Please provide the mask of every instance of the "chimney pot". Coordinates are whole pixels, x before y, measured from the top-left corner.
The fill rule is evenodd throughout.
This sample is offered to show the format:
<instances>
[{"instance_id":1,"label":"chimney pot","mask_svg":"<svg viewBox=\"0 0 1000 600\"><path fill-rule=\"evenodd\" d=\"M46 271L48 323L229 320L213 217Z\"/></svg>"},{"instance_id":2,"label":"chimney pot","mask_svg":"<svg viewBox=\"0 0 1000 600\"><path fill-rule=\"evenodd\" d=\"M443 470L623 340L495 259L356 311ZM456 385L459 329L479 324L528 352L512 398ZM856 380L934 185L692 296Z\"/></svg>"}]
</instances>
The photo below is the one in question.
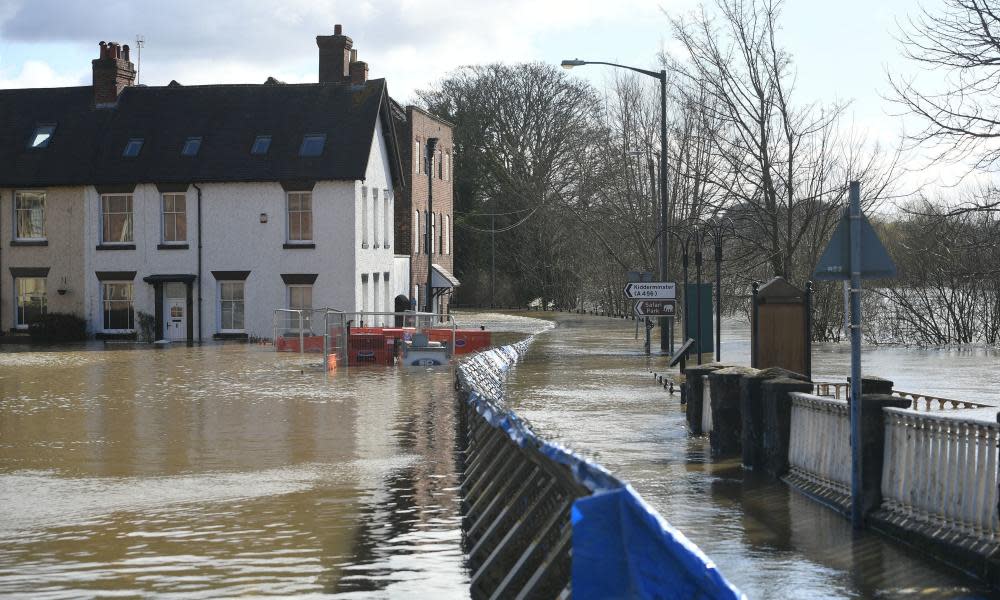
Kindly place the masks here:
<instances>
[{"instance_id":1,"label":"chimney pot","mask_svg":"<svg viewBox=\"0 0 1000 600\"><path fill-rule=\"evenodd\" d=\"M134 85L136 73L134 66L130 61L129 45L122 46L115 42L100 41L100 57L92 61L94 106L107 106L115 104L124 88Z\"/></svg>"}]
</instances>

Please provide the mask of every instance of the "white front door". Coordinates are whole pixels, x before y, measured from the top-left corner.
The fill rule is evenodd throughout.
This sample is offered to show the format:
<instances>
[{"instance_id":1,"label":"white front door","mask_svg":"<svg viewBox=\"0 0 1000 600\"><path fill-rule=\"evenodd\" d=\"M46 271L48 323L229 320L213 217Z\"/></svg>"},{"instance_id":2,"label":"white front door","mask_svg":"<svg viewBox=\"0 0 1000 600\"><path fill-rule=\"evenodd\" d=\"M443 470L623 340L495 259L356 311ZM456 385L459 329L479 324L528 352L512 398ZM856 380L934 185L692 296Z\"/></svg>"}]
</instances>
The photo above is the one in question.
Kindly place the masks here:
<instances>
[{"instance_id":1,"label":"white front door","mask_svg":"<svg viewBox=\"0 0 1000 600\"><path fill-rule=\"evenodd\" d=\"M186 291L184 284L180 283L168 283L165 287L164 293L165 297L164 306L164 337L169 340L186 340L187 336Z\"/></svg>"}]
</instances>

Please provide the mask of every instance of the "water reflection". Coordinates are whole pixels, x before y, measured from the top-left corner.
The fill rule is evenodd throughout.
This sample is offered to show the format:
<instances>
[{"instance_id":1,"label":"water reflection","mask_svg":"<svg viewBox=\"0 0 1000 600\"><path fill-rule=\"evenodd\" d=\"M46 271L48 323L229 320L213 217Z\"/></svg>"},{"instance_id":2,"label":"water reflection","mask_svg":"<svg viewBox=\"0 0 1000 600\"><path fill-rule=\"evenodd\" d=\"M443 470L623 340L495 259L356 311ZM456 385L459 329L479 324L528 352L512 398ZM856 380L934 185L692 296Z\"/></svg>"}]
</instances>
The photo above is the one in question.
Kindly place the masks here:
<instances>
[{"instance_id":1,"label":"water reflection","mask_svg":"<svg viewBox=\"0 0 1000 600\"><path fill-rule=\"evenodd\" d=\"M237 345L133 350L74 349L66 352L0 353L0 504L6 508L0 514L0 594L66 597L119 594L200 597L333 593L385 597L419 592L440 597L466 597L468 576L462 560L456 492L452 369L408 371L377 369L344 370L330 377L313 368L316 358L274 354L259 347Z\"/></svg>"}]
</instances>

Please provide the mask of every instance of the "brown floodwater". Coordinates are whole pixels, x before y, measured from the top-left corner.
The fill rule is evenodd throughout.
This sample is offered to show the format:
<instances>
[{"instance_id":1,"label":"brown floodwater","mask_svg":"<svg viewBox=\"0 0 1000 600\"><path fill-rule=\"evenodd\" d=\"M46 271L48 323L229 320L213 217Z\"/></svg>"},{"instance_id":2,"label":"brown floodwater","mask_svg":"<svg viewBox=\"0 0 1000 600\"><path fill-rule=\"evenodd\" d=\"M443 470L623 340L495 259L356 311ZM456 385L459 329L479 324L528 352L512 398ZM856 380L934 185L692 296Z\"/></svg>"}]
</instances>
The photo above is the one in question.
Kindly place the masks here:
<instances>
[{"instance_id":1,"label":"brown floodwater","mask_svg":"<svg viewBox=\"0 0 1000 600\"><path fill-rule=\"evenodd\" d=\"M785 484L746 474L737 460L711 461L707 437L690 437L678 395L671 396L653 381L649 371L667 372L665 357L644 357L631 321L556 314L557 327L536 338L527 355L514 371L508 386L510 406L546 438L560 442L597 461L628 482L673 525L698 545L719 567L723 575L751 598L842 598L981 597L990 592L978 582L872 533L854 534L847 519L789 489ZM869 350L868 369L904 382L918 391L941 375L932 365L944 361L970 374L997 362L991 352L968 352L968 364L956 366L953 352L881 348ZM747 365L749 348L745 323L729 322L723 332L723 359ZM824 378L842 379L846 369L843 349L835 345L816 347L814 370ZM963 384L982 396L994 374L990 373L980 382Z\"/></svg>"},{"instance_id":2,"label":"brown floodwater","mask_svg":"<svg viewBox=\"0 0 1000 600\"><path fill-rule=\"evenodd\" d=\"M0 345L0 595L56 598L149 596L187 598L262 595L341 595L345 597L467 597L469 575L463 560L458 506L452 369L350 369L327 375L316 369L317 357L279 354L260 346L220 345L158 349L94 345L39 351ZM975 583L873 535L854 536L842 518L777 484L745 477L737 464L708 462L705 440L686 435L680 404L652 382L646 371L663 363L640 355L630 322L549 314L558 326L541 334L512 380L511 401L542 433L595 457L634 487L713 558L729 579L754 598L951 596L981 591ZM521 317L468 315L463 322L510 331L495 338L509 342L546 327ZM745 345L736 332L722 349L736 357Z\"/></svg>"}]
</instances>

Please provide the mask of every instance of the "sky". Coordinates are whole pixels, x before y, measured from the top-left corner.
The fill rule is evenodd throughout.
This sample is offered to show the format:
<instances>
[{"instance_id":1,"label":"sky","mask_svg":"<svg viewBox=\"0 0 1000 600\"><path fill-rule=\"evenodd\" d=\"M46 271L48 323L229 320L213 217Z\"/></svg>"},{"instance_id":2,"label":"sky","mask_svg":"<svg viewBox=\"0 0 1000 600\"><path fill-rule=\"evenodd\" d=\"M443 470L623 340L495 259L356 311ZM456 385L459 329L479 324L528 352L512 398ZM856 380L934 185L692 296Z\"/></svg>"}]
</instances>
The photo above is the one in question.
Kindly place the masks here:
<instances>
[{"instance_id":1,"label":"sky","mask_svg":"<svg viewBox=\"0 0 1000 600\"><path fill-rule=\"evenodd\" d=\"M342 24L373 78L386 78L391 95L404 102L462 65L492 62L542 61L557 64L568 57L654 67L658 51L679 52L667 15L683 15L698 7L695 0L357 0L0 0L0 88L90 85L92 59L97 57L99 40L129 43L134 50L136 34L146 38L141 54L140 83L162 86L175 79L183 84L262 83L270 76L291 83L316 81L318 55L314 36L332 34L334 24ZM906 16L919 8L914 0L845 0L835 3L806 0L788 0L784 4L780 42L794 55L799 102L850 101L848 117L859 131L893 148L904 128L913 130L917 123L895 116L899 108L886 101L888 73L908 75L914 68L903 59L895 35ZM918 155L907 156L911 182L952 186L963 168L939 166L928 170ZM612 69L591 65L571 72L602 87L610 78Z\"/></svg>"}]
</instances>

